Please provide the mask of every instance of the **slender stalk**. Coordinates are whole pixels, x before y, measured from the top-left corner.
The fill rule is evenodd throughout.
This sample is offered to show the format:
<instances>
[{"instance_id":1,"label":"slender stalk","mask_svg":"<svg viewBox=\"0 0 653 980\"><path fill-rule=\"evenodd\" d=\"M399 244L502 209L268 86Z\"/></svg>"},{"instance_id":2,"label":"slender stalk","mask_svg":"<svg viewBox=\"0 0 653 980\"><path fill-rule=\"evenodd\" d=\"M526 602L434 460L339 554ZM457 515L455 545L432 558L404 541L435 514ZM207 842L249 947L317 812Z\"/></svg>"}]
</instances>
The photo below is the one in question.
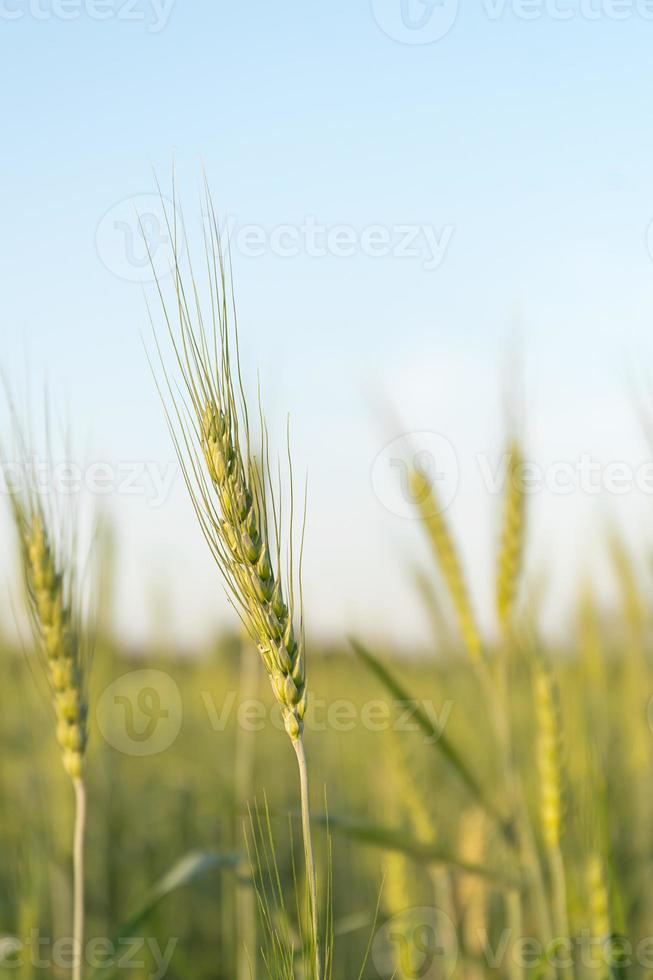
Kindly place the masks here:
<instances>
[{"instance_id":1,"label":"slender stalk","mask_svg":"<svg viewBox=\"0 0 653 980\"><path fill-rule=\"evenodd\" d=\"M567 909L567 897L564 864L559 844L549 848L549 863L551 874L553 899L555 918L556 939L560 945L564 940L565 948L561 953L564 958L569 954L571 947L569 940L570 936L569 923ZM559 968L559 975L565 980L573 980L574 976L573 967L565 961Z\"/></svg>"},{"instance_id":2,"label":"slender stalk","mask_svg":"<svg viewBox=\"0 0 653 980\"><path fill-rule=\"evenodd\" d=\"M306 868L309 890L310 910L314 945L315 980L322 980L322 975L318 920L317 891L317 880L311 832L310 815L310 804L308 770L305 750L302 738L293 739L293 744L297 758L300 777L302 822L303 838Z\"/></svg>"},{"instance_id":3,"label":"slender stalk","mask_svg":"<svg viewBox=\"0 0 653 980\"><path fill-rule=\"evenodd\" d=\"M510 688L509 669L511 648L509 638L504 635L503 642L498 654L497 673L497 687L500 700L492 699L491 706L495 728L501 741L505 777L510 803L510 810L515 830L522 869L526 877L525 885L533 895L539 923L547 942L552 934L541 864L538 854L515 756L515 745L511 722L509 692ZM485 689L491 698L491 687Z\"/></svg>"},{"instance_id":4,"label":"slender stalk","mask_svg":"<svg viewBox=\"0 0 653 980\"><path fill-rule=\"evenodd\" d=\"M519 959L516 954L523 936L523 921L522 898L520 891L511 888L506 897L507 915L511 935L508 949L509 959L509 977L513 980L521 980L524 974L523 968Z\"/></svg>"},{"instance_id":5,"label":"slender stalk","mask_svg":"<svg viewBox=\"0 0 653 980\"><path fill-rule=\"evenodd\" d=\"M73 980L81 980L83 968L84 946L84 849L86 818L86 792L83 779L79 778L73 780L75 794L75 817L73 859L74 891L73 933L74 960L72 974Z\"/></svg>"},{"instance_id":6,"label":"slender stalk","mask_svg":"<svg viewBox=\"0 0 653 980\"><path fill-rule=\"evenodd\" d=\"M517 778L514 766L514 757L509 709L507 669L505 650L500 652L496 678L493 681L486 662L482 662L482 680L501 754L501 761L510 810L510 817L516 836L522 874L524 871L524 844L517 802ZM509 975L512 980L522 980L524 973L519 961L512 955L517 943L523 938L523 915L521 890L511 890L506 897L506 908L510 933L510 952Z\"/></svg>"},{"instance_id":7,"label":"slender stalk","mask_svg":"<svg viewBox=\"0 0 653 980\"><path fill-rule=\"evenodd\" d=\"M237 937L236 964L237 980L252 980L251 956L255 954L257 945L256 902L255 893L247 879L248 866L243 861L243 875L236 875L235 890L236 919L234 926ZM248 802L253 795L253 787L256 741L254 729L238 725L236 731L236 741L234 775L234 788L238 828L240 829L241 815L247 811ZM257 655L245 642L241 648L239 689L243 703L258 696L259 676L259 660Z\"/></svg>"}]
</instances>

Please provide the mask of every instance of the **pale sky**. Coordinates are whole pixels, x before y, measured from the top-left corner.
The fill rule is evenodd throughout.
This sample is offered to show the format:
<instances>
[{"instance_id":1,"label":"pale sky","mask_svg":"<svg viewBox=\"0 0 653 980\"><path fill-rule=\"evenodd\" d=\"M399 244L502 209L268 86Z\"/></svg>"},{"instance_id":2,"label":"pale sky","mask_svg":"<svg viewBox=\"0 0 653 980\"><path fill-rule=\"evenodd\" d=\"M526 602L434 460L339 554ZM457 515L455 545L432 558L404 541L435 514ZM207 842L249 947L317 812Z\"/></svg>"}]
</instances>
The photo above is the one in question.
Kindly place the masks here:
<instances>
[{"instance_id":1,"label":"pale sky","mask_svg":"<svg viewBox=\"0 0 653 980\"><path fill-rule=\"evenodd\" d=\"M600 534L611 519L619 521L644 557L653 494L641 469L648 455L636 413L633 384L646 385L651 360L650 321L653 310L653 189L652 22L645 0L544 0L540 3L373 0L273 4L146 0L0 0L2 333L0 365L20 391L27 363L36 392L46 379L53 400L71 420L81 461L112 463L115 490L103 497L119 533L118 621L123 632L139 640L153 630L153 594L165 595L175 636L191 641L232 619L179 479L160 507L128 485L134 461L165 484L175 459L142 344L148 326L144 296L151 288L133 217L140 211L153 242L159 245L154 169L167 188L173 160L191 238L197 245L202 167L230 227L245 370L254 390L258 371L272 431L282 433L290 411L296 471L308 471L310 488L305 576L308 626L337 638L354 629L399 642L425 635L425 621L407 575L412 560L428 558L414 521L404 517L388 480L401 471L392 442L404 432L427 433L426 446L444 446L446 484L460 474L448 513L462 545L477 602L490 624L492 564L500 505L486 478L504 445L506 398L518 406L527 453L554 482L556 462L579 467L585 455L599 462L600 494L576 483L563 494L547 486L532 497L531 566L550 570L551 617L561 623L581 570L594 572L609 595L609 581L600 568ZM12 575L12 553L4 547L0 570L6 582ZM515 344L523 351L518 371L509 353Z\"/></svg>"}]
</instances>

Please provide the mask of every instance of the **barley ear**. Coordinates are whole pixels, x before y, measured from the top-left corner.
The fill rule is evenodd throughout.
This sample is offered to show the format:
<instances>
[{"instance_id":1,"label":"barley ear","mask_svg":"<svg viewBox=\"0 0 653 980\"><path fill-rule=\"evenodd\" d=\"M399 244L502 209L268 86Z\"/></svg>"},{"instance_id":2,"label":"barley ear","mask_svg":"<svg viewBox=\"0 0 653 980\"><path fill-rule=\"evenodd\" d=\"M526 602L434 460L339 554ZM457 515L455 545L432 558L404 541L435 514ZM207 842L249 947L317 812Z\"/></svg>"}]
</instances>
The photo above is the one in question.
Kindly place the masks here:
<instances>
[{"instance_id":1,"label":"barley ear","mask_svg":"<svg viewBox=\"0 0 653 980\"><path fill-rule=\"evenodd\" d=\"M523 546L525 499L523 489L523 459L518 443L514 440L508 450L508 463L503 518L497 562L496 593L496 607L499 624L504 635L510 629L519 582L522 562Z\"/></svg>"},{"instance_id":2,"label":"barley ear","mask_svg":"<svg viewBox=\"0 0 653 980\"><path fill-rule=\"evenodd\" d=\"M281 708L287 733L293 741L301 737L306 706L306 682L302 639L297 637L292 620L292 607L286 602L280 576L276 574L271 561L271 545L267 537L268 522L264 492L254 464L248 468L243 459L234 427L216 402L210 401L204 408L201 423L202 447L207 469L219 502L220 518L214 529L220 540L226 562L223 571L233 592L237 595L250 633L255 641L269 677L273 692Z\"/></svg>"},{"instance_id":3,"label":"barley ear","mask_svg":"<svg viewBox=\"0 0 653 980\"><path fill-rule=\"evenodd\" d=\"M537 761L540 796L540 823L546 850L551 880L554 919L557 938L562 941L569 938L569 925L567 905L567 892L565 868L560 844L562 828L562 796L560 724L556 687L551 669L538 658L535 663L534 687L535 712L537 728ZM560 966L560 975L566 980L573 980L573 968L566 962Z\"/></svg>"},{"instance_id":4,"label":"barley ear","mask_svg":"<svg viewBox=\"0 0 653 980\"><path fill-rule=\"evenodd\" d=\"M591 937L600 944L600 954L592 957L595 961L592 965L603 980L608 980L610 974L607 961L610 957L610 950L612 930L610 915L610 902L605 877L604 863L598 853L592 853L589 858L586 869L586 887L588 899L589 922Z\"/></svg>"},{"instance_id":5,"label":"barley ear","mask_svg":"<svg viewBox=\"0 0 653 980\"><path fill-rule=\"evenodd\" d=\"M537 762L539 782L540 808L540 824L545 844L550 849L559 847L561 833L561 790L559 722L553 679L548 668L538 660L535 667L534 686L535 712L537 727Z\"/></svg>"},{"instance_id":6,"label":"barley ear","mask_svg":"<svg viewBox=\"0 0 653 980\"><path fill-rule=\"evenodd\" d=\"M77 620L76 589L73 564L74 558L59 541L66 538L61 529L56 533L54 529L55 521L45 510L31 486L22 493L12 486L9 478L11 504L19 542L29 612L51 690L56 726L55 730L64 768L72 782L75 798L75 816L73 836L73 929L72 980L81 980L83 969L83 947L85 922L84 853L86 818L86 791L84 779L84 761L88 736L87 724L88 712L85 678L86 659L83 654L81 631Z\"/></svg>"},{"instance_id":7,"label":"barley ear","mask_svg":"<svg viewBox=\"0 0 653 980\"><path fill-rule=\"evenodd\" d=\"M260 429L258 456L253 452L248 406L241 374L238 330L230 267L223 252L221 232L207 187L205 201L204 247L207 276L205 299L203 303L190 258L182 266L175 211L167 218L172 248L173 298L167 302L158 279L157 284L178 370L173 382L157 342L167 389L163 399L171 433L198 520L223 579L227 595L257 647L282 712L285 728L295 751L299 771L305 856L310 894L314 972L318 980L322 977L317 918L317 885L310 827L308 771L302 733L307 701L301 575L303 532L298 570L294 566L294 495L292 465L288 449L289 514L283 527L281 492L271 475L267 427L259 403Z\"/></svg>"},{"instance_id":8,"label":"barley ear","mask_svg":"<svg viewBox=\"0 0 653 980\"><path fill-rule=\"evenodd\" d=\"M56 736L65 770L73 781L81 779L88 736L87 726L88 708L85 690L84 661L69 588L69 572L64 565L64 559L58 556L42 510L32 504L26 508L14 497L13 506L21 549L30 615L40 644L51 690L56 723Z\"/></svg>"},{"instance_id":9,"label":"barley ear","mask_svg":"<svg viewBox=\"0 0 653 980\"><path fill-rule=\"evenodd\" d=\"M412 469L410 476L411 494L419 513L430 544L448 591L455 612L466 649L473 663L477 665L483 661L482 644L457 551L432 482L420 469Z\"/></svg>"}]
</instances>

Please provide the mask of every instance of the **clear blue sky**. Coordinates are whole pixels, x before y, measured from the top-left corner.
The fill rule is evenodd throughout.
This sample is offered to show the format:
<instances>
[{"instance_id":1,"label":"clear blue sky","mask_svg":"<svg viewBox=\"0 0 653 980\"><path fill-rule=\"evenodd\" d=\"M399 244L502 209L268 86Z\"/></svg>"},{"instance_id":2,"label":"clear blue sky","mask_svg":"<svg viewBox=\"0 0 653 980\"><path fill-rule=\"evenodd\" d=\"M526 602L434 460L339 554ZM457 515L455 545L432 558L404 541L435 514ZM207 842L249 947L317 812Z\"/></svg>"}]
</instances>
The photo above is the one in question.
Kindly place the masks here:
<instances>
[{"instance_id":1,"label":"clear blue sky","mask_svg":"<svg viewBox=\"0 0 653 980\"><path fill-rule=\"evenodd\" d=\"M2 270L0 363L19 387L26 362L73 418L75 433L94 459L171 461L173 456L142 346L147 320L139 269L124 256L134 207L151 207L154 168L165 186L174 160L192 238L203 165L221 210L230 214L235 228L252 225L267 235L261 256L233 250L245 358L251 377L259 370L270 417L281 429L286 409L293 415L296 465L309 470L311 491L306 573L309 623L336 634L365 623L393 638L419 634L423 622L405 581L408 562L421 554L415 526L385 508L373 490L373 461L386 443L403 430L444 432L458 455L461 486L449 512L475 571L470 577L487 615L497 503L482 488L476 453L498 454L505 434L504 397L520 380L506 366L506 351L515 335L523 348L524 429L530 454L545 464L592 451L604 462L645 458L628 381L650 361L653 267L646 236L653 214L653 24L634 1L619 21L609 0L542 0L539 18L526 20L516 3L464 3L446 36L427 44L415 24L455 13L450 0L431 9L419 0L391 0L284 3L167 1L62 0L0 0ZM152 591L167 590L177 635L198 635L226 615L214 575L180 486L163 508L151 509L137 496L116 495L108 500L121 538L120 623L136 636L149 629ZM613 513L633 533L652 503L649 495L543 494L534 500L532 561L549 565L560 605L581 551ZM306 254L306 219L353 237L352 255ZM428 228L443 250L435 268L423 237L414 256L396 254L403 226ZM279 255L268 236L284 225L295 235L292 255ZM360 243L374 225L391 237L383 255ZM400 420L387 418L392 403Z\"/></svg>"}]
</instances>

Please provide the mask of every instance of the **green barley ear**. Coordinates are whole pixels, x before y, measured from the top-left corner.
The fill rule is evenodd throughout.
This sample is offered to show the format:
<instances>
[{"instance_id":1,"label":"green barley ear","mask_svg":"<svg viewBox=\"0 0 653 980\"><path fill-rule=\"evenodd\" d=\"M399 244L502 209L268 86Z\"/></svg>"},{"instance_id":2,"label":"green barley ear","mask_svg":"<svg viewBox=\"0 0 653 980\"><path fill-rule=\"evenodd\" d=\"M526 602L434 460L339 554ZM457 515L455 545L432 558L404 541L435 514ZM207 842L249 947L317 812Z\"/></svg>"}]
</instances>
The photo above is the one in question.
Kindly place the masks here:
<instances>
[{"instance_id":1,"label":"green barley ear","mask_svg":"<svg viewBox=\"0 0 653 980\"><path fill-rule=\"evenodd\" d=\"M298 570L294 566L295 511L292 466L288 449L289 506L286 527L282 519L281 493L272 477L266 425L260 408L260 437L258 455L253 452L248 407L241 375L237 324L230 265L223 252L221 233L209 191L206 187L204 235L206 282L201 289L189 258L182 267L176 208L167 217L172 249L173 298L168 302L157 278L157 285L178 369L174 382L165 368L165 358L158 346L167 391L163 399L174 444L201 528L220 571L229 598L258 649L297 758L300 777L303 831L312 924L315 978L323 976L319 944L316 877L310 827L308 775L303 735L307 696L301 582L301 544Z\"/></svg>"},{"instance_id":2,"label":"green barley ear","mask_svg":"<svg viewBox=\"0 0 653 980\"><path fill-rule=\"evenodd\" d=\"M219 540L225 562L221 567L232 595L237 597L248 628L256 643L270 680L273 692L281 707L287 733L294 742L301 736L306 705L306 683L302 639L297 637L292 620L292 604L286 601L280 573L273 568L271 556L274 547L268 537L269 519L262 479L253 463L246 464L238 440L238 429L234 421L235 406L230 404L226 413L215 400L209 399L204 408L201 421L202 451L219 506L220 520L212 527Z\"/></svg>"},{"instance_id":3,"label":"green barley ear","mask_svg":"<svg viewBox=\"0 0 653 980\"><path fill-rule=\"evenodd\" d=\"M207 273L206 295L202 297L190 259L182 266L176 212L166 216L172 245L173 299L164 297L160 281L157 285L179 374L173 382L165 366L165 358L156 342L168 391L163 396L169 427L201 527L224 580L226 591L258 649L266 669L274 695L281 707L286 729L293 743L301 738L306 707L306 693L301 578L293 566L294 508L291 456L287 455L290 487L289 528L281 527L281 501L271 473L266 425L262 413L258 454L253 453L248 409L241 377L239 345L230 269L223 250L220 230L208 189L205 201L204 247Z\"/></svg>"},{"instance_id":4,"label":"green barley ear","mask_svg":"<svg viewBox=\"0 0 653 980\"><path fill-rule=\"evenodd\" d=\"M75 798L75 813L73 833L73 903L71 980L82 980L85 909L84 852L87 802L84 774L84 761L88 737L87 667L88 663L85 634L80 623L81 600L75 574L75 532L53 507L47 509L39 491L34 470L28 463L28 450L10 402L22 464L21 485L16 484L6 457L2 455L1 459L19 544L29 614L51 692L56 725L56 736L65 770L71 779Z\"/></svg>"},{"instance_id":5,"label":"green barley ear","mask_svg":"<svg viewBox=\"0 0 653 980\"><path fill-rule=\"evenodd\" d=\"M565 867L560 844L562 829L562 779L560 721L556 684L551 670L538 655L535 660L533 681L534 687L535 714L537 727L537 762L540 798L540 820L551 880L554 922L558 939L566 939L570 936ZM560 974L565 980L573 980L573 970L566 965L561 967Z\"/></svg>"},{"instance_id":6,"label":"green barley ear","mask_svg":"<svg viewBox=\"0 0 653 980\"><path fill-rule=\"evenodd\" d=\"M496 592L496 607L499 624L503 633L507 633L511 625L514 606L517 594L522 563L525 508L525 499L523 489L523 459L518 442L512 441L508 453L509 460L507 474L503 519L497 563Z\"/></svg>"},{"instance_id":7,"label":"green barley ear","mask_svg":"<svg viewBox=\"0 0 653 980\"><path fill-rule=\"evenodd\" d=\"M612 930L610 918L610 907L608 891L606 884L603 861L597 853L591 855L588 861L586 871L586 883L591 934L593 938L604 944L609 941Z\"/></svg>"},{"instance_id":8,"label":"green barley ear","mask_svg":"<svg viewBox=\"0 0 653 980\"><path fill-rule=\"evenodd\" d=\"M434 487L424 472L418 469L412 469L410 476L410 486L412 497L418 510L432 549L451 598L465 646L473 662L478 665L482 659L482 644L457 551Z\"/></svg>"},{"instance_id":9,"label":"green barley ear","mask_svg":"<svg viewBox=\"0 0 653 980\"><path fill-rule=\"evenodd\" d=\"M535 666L534 689L535 712L537 727L537 760L540 800L540 820L543 837L548 849L558 848L560 842L562 816L560 746L558 709L553 678L548 667L538 660Z\"/></svg>"},{"instance_id":10,"label":"green barley ear","mask_svg":"<svg viewBox=\"0 0 653 980\"><path fill-rule=\"evenodd\" d=\"M41 649L51 691L56 723L56 736L61 751L64 768L73 781L81 779L88 735L87 726L88 709L85 680L85 659L75 612L73 574L61 550L54 544L54 532L50 527L44 510L30 494L25 501L20 499L17 491L12 491L12 507L19 540L30 615Z\"/></svg>"}]
</instances>

